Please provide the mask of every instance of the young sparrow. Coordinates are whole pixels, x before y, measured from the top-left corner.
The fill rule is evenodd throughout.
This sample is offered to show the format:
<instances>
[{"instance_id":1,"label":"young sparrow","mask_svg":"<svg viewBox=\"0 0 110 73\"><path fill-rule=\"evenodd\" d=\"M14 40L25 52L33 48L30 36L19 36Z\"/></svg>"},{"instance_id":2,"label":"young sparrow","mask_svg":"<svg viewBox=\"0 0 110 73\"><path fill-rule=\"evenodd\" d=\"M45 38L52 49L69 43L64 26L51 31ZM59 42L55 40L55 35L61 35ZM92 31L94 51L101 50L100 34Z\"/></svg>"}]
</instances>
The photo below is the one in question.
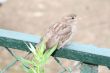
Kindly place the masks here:
<instances>
[{"instance_id":1,"label":"young sparrow","mask_svg":"<svg viewBox=\"0 0 110 73\"><path fill-rule=\"evenodd\" d=\"M58 49L62 47L66 44L67 44L68 40L69 42L71 38L72 38L76 31L76 26L75 21L76 23L75 19L76 15L72 14L70 15L69 15L65 17L64 17L58 22L50 26L47 32L44 36L43 38L45 39L46 45L47 50L48 49L52 47L57 43L58 43Z\"/></svg>"},{"instance_id":2,"label":"young sparrow","mask_svg":"<svg viewBox=\"0 0 110 73\"><path fill-rule=\"evenodd\" d=\"M52 25L48 28L48 30L44 35L41 40L41 43L43 40L46 44L46 50L51 48L56 44L58 44L57 49L59 49L65 45L65 43L66 45L69 40L70 42L70 40L73 36L75 34L76 28L76 23L75 25L76 21L75 22L76 18L75 20L76 15L72 15L74 14L70 15L69 15L65 17L64 17L58 22ZM28 55L28 60L30 58L31 60L33 56L31 54L29 57ZM56 60L56 59L54 56L55 60Z\"/></svg>"}]
</instances>

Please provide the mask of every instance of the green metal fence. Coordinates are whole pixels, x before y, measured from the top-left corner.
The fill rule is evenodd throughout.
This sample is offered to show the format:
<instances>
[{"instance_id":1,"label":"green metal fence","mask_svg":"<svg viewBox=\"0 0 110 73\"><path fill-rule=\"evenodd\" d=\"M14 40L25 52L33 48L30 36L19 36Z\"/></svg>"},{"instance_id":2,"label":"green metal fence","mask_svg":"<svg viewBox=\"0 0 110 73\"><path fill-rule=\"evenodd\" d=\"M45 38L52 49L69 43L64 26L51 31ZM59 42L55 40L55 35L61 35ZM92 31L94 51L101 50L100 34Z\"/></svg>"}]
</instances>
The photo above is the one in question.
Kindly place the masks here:
<instances>
[{"instance_id":1,"label":"green metal fence","mask_svg":"<svg viewBox=\"0 0 110 73\"><path fill-rule=\"evenodd\" d=\"M88 45L82 44L75 42L72 43L67 45L63 48L59 50L58 50L52 55L60 58L64 58L78 61L82 62L81 65L81 69L80 73L98 73L98 66L101 65L105 66L110 67L110 49L106 48L99 48L93 45ZM27 47L24 43L25 42L30 42L34 45L40 42L40 36L36 36L23 33L12 31L1 29L0 30L0 46L2 46L6 48L10 51L8 48L12 48L24 51L29 51ZM5 70L9 69L9 67L14 65L17 61L18 60L16 60L12 62L5 67L0 71L0 73L4 73L5 71ZM13 53L12 54L13 56Z\"/></svg>"}]
</instances>

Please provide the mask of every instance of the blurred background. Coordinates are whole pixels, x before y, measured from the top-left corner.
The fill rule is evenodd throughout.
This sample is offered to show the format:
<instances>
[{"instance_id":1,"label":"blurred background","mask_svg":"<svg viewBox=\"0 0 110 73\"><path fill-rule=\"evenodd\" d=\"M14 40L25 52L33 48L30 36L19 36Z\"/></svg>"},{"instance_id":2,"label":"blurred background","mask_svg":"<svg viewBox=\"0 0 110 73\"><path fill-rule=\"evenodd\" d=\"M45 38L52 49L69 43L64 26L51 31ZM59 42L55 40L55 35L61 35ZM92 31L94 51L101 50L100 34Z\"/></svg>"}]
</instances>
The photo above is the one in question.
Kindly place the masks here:
<instances>
[{"instance_id":1,"label":"blurred background","mask_svg":"<svg viewBox=\"0 0 110 73\"><path fill-rule=\"evenodd\" d=\"M5 29L7 29L15 31L27 33L35 35L39 35L42 36L45 32L47 29L49 25L54 23L60 19L64 16L73 13L71 14L76 14L78 19L77 22L77 27L78 29L76 34L73 38L72 41L81 42L79 43L88 44L93 44L99 47L110 48L110 7L110 0L6 0L0 0L1 4L0 2L0 28ZM9 53L2 47L0 47L0 69L2 69L6 64L10 63L13 59ZM51 59L49 64L47 66L47 73L57 73L59 72L61 67L52 59ZM18 63L12 67L7 73L24 73L24 72L20 66L20 64ZM62 59L63 62L65 66L67 66L71 64L73 65L74 72L72 73L79 73L79 69L78 69L74 67L75 62L65 59ZM110 73L110 72L107 67L100 66L99 69L99 73ZM21 51L15 50L14 51L19 55L25 55L25 53ZM3 2L3 6L2 4Z\"/></svg>"}]
</instances>

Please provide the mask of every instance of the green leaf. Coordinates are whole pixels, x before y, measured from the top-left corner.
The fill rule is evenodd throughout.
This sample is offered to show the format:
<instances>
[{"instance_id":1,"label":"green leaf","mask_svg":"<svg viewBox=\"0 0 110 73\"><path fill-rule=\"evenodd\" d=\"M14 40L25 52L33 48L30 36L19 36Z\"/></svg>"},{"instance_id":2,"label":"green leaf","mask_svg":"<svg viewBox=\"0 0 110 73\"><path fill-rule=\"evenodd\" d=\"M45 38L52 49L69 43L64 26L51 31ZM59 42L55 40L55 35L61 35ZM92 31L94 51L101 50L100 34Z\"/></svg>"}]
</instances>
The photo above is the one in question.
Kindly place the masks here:
<instances>
[{"instance_id":1,"label":"green leaf","mask_svg":"<svg viewBox=\"0 0 110 73\"><path fill-rule=\"evenodd\" d=\"M49 49L44 53L44 61L46 62L52 54L56 49L58 44L56 44L56 45Z\"/></svg>"},{"instance_id":2,"label":"green leaf","mask_svg":"<svg viewBox=\"0 0 110 73\"><path fill-rule=\"evenodd\" d=\"M21 57L17 57L18 60L21 61L21 62L24 66L25 71L28 73L44 73L44 66L53 52L56 50L58 44L55 45L51 48L47 50L46 49L46 45L44 41L43 41L35 48L30 42L29 45L26 44L29 49L32 53L33 55L33 59L31 60L27 60Z\"/></svg>"},{"instance_id":3,"label":"green leaf","mask_svg":"<svg viewBox=\"0 0 110 73\"><path fill-rule=\"evenodd\" d=\"M34 46L33 46L30 42L28 47L31 52L35 55L36 55L36 50Z\"/></svg>"},{"instance_id":4,"label":"green leaf","mask_svg":"<svg viewBox=\"0 0 110 73\"><path fill-rule=\"evenodd\" d=\"M31 64L33 63L29 60L24 59L23 57L17 56L17 61L18 59L21 63L26 64Z\"/></svg>"},{"instance_id":5,"label":"green leaf","mask_svg":"<svg viewBox=\"0 0 110 73\"><path fill-rule=\"evenodd\" d=\"M42 41L39 48L40 48L40 52L43 54L46 48L46 45L44 41Z\"/></svg>"}]
</instances>

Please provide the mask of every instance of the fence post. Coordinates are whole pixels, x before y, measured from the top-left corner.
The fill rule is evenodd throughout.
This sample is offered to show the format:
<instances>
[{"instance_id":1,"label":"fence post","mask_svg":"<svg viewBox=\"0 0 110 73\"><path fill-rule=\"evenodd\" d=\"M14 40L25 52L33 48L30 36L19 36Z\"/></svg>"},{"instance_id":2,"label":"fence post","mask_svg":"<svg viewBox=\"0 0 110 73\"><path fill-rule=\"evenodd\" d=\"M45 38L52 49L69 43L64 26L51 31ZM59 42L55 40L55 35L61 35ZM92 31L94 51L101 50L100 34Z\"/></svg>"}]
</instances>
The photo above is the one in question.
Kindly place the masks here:
<instances>
[{"instance_id":1,"label":"fence post","mask_svg":"<svg viewBox=\"0 0 110 73\"><path fill-rule=\"evenodd\" d=\"M82 63L81 68L81 72L79 73L98 73L98 66L97 65L93 65L85 63Z\"/></svg>"}]
</instances>

